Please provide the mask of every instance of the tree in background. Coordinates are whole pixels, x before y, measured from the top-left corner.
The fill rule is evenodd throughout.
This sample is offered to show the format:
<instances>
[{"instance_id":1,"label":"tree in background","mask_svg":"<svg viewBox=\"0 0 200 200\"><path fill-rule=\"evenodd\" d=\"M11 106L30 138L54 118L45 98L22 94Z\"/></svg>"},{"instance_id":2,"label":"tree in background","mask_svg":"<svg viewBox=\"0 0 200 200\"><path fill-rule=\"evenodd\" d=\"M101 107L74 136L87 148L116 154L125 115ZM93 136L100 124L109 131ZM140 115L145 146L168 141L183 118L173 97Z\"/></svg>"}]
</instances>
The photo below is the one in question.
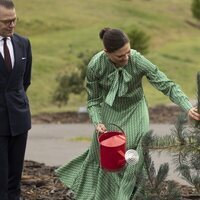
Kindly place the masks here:
<instances>
[{"instance_id":1,"label":"tree in background","mask_svg":"<svg viewBox=\"0 0 200 200\"><path fill-rule=\"evenodd\" d=\"M67 104L68 100L69 100L70 94L74 94L79 95L84 91L84 86L86 71L86 67L88 64L92 56L91 55L89 56L83 53L80 53L78 57L82 60L81 64L77 66L75 71L71 73L70 74L66 73L63 75L59 75L56 80L58 83L53 95L53 102L57 104L59 107L63 105ZM94 53L91 54L94 55Z\"/></svg>"},{"instance_id":2,"label":"tree in background","mask_svg":"<svg viewBox=\"0 0 200 200\"><path fill-rule=\"evenodd\" d=\"M192 13L195 19L196 18L199 22L200 20L200 0L193 0L192 3L191 7Z\"/></svg>"},{"instance_id":3,"label":"tree in background","mask_svg":"<svg viewBox=\"0 0 200 200\"><path fill-rule=\"evenodd\" d=\"M148 53L149 42L150 38L146 33L136 28L131 30L127 33L127 34L130 40L130 44L131 48L136 50L142 54L144 54Z\"/></svg>"},{"instance_id":4,"label":"tree in background","mask_svg":"<svg viewBox=\"0 0 200 200\"><path fill-rule=\"evenodd\" d=\"M54 92L53 97L53 102L57 104L59 107L63 105L67 104L68 101L70 97L70 94L77 94L77 95L81 94L84 90L84 84L86 72L86 67L88 64L91 58L98 51L96 51L92 53L81 53L78 57L81 59L82 63L76 67L75 71L69 74L70 73L66 73L63 75L59 75L56 80L58 84ZM132 48L138 51L142 54L144 54L148 52L149 40L150 38L142 31L137 29L133 29L127 34L130 40L131 49Z\"/></svg>"}]
</instances>

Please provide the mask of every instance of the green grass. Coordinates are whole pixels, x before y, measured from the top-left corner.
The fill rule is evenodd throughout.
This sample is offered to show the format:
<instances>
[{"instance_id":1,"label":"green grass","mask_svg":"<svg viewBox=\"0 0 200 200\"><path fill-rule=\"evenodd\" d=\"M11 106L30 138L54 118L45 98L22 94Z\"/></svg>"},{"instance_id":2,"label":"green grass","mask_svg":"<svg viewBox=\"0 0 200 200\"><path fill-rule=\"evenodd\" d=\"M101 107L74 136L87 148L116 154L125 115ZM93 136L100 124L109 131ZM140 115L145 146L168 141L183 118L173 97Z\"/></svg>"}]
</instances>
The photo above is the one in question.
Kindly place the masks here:
<instances>
[{"instance_id":1,"label":"green grass","mask_svg":"<svg viewBox=\"0 0 200 200\"><path fill-rule=\"evenodd\" d=\"M20 20L17 25L16 32L29 37L32 43L33 59L33 69L32 84L28 92L33 115L43 112L57 112L67 110L77 110L79 106L86 104L86 96L82 97L72 95L67 105L63 107L59 108L52 103L52 95L56 87L56 77L60 74L71 73L80 61L78 55L87 51L95 52L102 49L102 44L98 37L99 30L104 27L117 27L127 31L134 27L137 27L144 31L151 37L150 46L150 51L146 56L172 79L179 84L190 98L195 98L196 88L196 74L199 69L200 63L199 59L200 51L200 37L199 39L200 30L190 27L184 20L189 20L195 22L190 11L191 0L170 0L166 1L154 0L108 0L104 1L100 0L75 0L60 0L56 1L50 0L19 0L15 1L17 13ZM168 98L158 92L144 80L144 85L147 98L150 106L169 102Z\"/></svg>"},{"instance_id":2,"label":"green grass","mask_svg":"<svg viewBox=\"0 0 200 200\"><path fill-rule=\"evenodd\" d=\"M76 138L71 138L70 141L79 142L91 142L92 138L88 137L74 137Z\"/></svg>"}]
</instances>

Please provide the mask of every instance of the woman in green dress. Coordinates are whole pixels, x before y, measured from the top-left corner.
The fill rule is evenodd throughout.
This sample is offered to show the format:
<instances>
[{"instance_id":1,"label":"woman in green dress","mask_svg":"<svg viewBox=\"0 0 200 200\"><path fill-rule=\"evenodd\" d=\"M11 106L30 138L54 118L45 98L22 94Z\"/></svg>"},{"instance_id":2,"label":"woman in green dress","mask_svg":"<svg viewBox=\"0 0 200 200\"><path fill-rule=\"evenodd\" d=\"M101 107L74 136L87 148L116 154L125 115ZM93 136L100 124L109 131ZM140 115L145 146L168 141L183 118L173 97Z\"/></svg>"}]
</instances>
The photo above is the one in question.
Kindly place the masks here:
<instances>
[{"instance_id":1,"label":"woman in green dress","mask_svg":"<svg viewBox=\"0 0 200 200\"><path fill-rule=\"evenodd\" d=\"M200 120L200 116L197 112L197 109L192 106L187 97L181 90L179 86L172 81L152 63L135 50L131 49L128 37L124 32L118 29L105 28L100 31L99 35L103 42L104 50L96 54L91 60L88 65L86 77L86 87L88 95L87 107L91 119L96 129L93 135L93 139L90 148L84 153L69 163L56 170L56 172L65 185L71 188L74 191L76 200L126 200L135 199L140 190L139 184L141 180L140 175L143 168L143 157L141 145L141 139L149 129L149 117L147 104L142 85L142 79L145 75L150 83L157 89L169 97L171 101L175 103L183 109L191 117L196 120ZM127 140L126 149L136 149L139 154L139 162L135 165L128 165L123 169L117 172L109 172L101 168L99 161L99 145L97 139L97 132L102 133L106 131L106 124L114 123L123 129L126 135Z\"/></svg>"}]
</instances>

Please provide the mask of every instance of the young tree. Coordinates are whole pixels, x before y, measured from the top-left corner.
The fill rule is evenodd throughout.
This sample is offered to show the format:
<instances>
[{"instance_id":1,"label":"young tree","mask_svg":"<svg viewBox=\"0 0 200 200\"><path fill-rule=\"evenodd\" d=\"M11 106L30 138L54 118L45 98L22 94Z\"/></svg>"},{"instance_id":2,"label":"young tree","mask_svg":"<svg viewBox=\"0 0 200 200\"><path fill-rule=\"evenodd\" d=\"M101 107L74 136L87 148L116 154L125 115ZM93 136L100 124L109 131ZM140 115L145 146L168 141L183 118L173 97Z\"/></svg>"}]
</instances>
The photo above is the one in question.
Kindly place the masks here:
<instances>
[{"instance_id":1,"label":"young tree","mask_svg":"<svg viewBox=\"0 0 200 200\"><path fill-rule=\"evenodd\" d=\"M181 196L180 191L177 187L174 181L166 181L167 175L168 175L169 167L168 163L161 164L159 168L157 174L154 166L154 162L151 159L151 158L149 150L152 146L156 138L152 135L152 131L149 131L143 139L142 145L143 147L144 163L146 175L145 180L140 193L136 195L136 196L135 200L181 200Z\"/></svg>"},{"instance_id":2,"label":"young tree","mask_svg":"<svg viewBox=\"0 0 200 200\"><path fill-rule=\"evenodd\" d=\"M200 20L200 0L193 0L192 3L191 7L192 13L195 19L196 18L199 22Z\"/></svg>"},{"instance_id":3,"label":"young tree","mask_svg":"<svg viewBox=\"0 0 200 200\"><path fill-rule=\"evenodd\" d=\"M196 190L196 194L190 195L191 199L200 199L200 122L196 121L193 123L187 124L187 114L181 114L178 118L174 128L171 135L167 136L164 138L156 138L153 143L153 146L162 149L164 148L173 149L176 154L174 157L174 160L177 165L176 170L180 173L181 177L194 187ZM197 103L198 113L200 110L200 71L197 75Z\"/></svg>"}]
</instances>

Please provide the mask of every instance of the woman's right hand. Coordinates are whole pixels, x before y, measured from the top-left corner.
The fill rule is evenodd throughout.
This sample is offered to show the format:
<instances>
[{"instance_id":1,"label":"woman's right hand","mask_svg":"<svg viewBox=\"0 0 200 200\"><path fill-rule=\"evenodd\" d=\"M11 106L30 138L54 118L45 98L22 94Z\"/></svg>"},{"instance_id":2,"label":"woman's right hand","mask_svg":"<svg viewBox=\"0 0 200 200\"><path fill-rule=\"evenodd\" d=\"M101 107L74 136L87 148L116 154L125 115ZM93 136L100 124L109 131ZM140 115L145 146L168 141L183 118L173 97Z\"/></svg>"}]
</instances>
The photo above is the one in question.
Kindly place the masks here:
<instances>
[{"instance_id":1,"label":"woman's right hand","mask_svg":"<svg viewBox=\"0 0 200 200\"><path fill-rule=\"evenodd\" d=\"M98 133L102 133L106 132L106 128L104 124L100 123L96 125L96 132Z\"/></svg>"},{"instance_id":2,"label":"woman's right hand","mask_svg":"<svg viewBox=\"0 0 200 200\"><path fill-rule=\"evenodd\" d=\"M191 108L188 112L188 115L191 119L199 121L200 119L200 113L199 115L198 111L196 107Z\"/></svg>"}]
</instances>

